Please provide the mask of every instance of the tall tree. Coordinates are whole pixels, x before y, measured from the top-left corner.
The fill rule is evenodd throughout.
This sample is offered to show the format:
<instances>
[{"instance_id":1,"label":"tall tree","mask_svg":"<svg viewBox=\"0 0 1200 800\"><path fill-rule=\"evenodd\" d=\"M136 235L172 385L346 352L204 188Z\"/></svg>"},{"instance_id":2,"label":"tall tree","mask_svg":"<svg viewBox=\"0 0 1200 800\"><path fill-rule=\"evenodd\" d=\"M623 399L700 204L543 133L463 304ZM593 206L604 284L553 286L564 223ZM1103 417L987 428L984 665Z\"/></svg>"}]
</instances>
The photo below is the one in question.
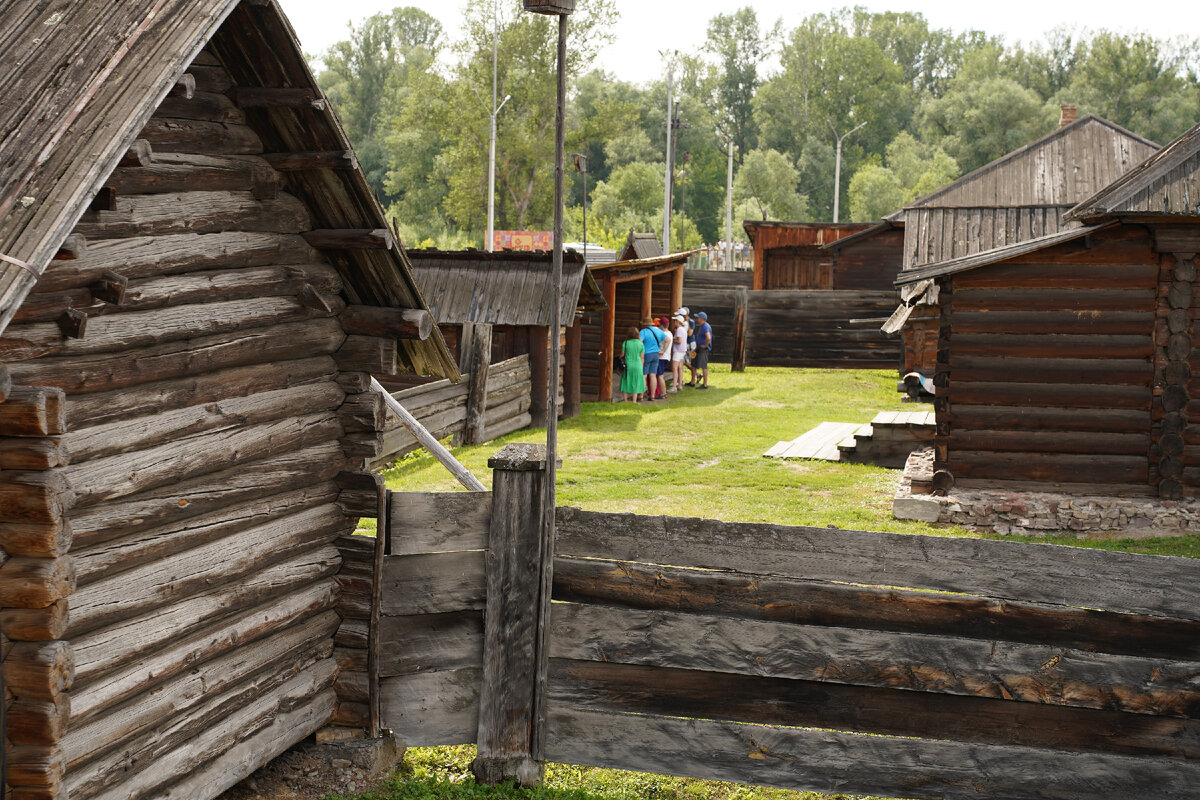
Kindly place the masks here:
<instances>
[{"instance_id":1,"label":"tall tree","mask_svg":"<svg viewBox=\"0 0 1200 800\"><path fill-rule=\"evenodd\" d=\"M736 156L741 164L741 156L757 145L757 128L753 116L753 100L760 83L758 72L760 63L768 56L774 41L779 36L780 22L766 32L761 30L754 8L746 6L730 14L719 14L711 19L708 26L705 50L717 63L710 80L712 93L710 108L717 123L718 130L725 138L734 141Z\"/></svg>"},{"instance_id":2,"label":"tall tree","mask_svg":"<svg viewBox=\"0 0 1200 800\"><path fill-rule=\"evenodd\" d=\"M392 121L409 95L413 81L430 68L439 53L443 33L441 25L434 17L416 7L399 7L390 12L373 15L357 26L351 26L350 38L333 44L323 56L324 69L319 76L319 82L342 121L372 188L388 201L396 198L386 189L389 155L386 141Z\"/></svg>"}]
</instances>

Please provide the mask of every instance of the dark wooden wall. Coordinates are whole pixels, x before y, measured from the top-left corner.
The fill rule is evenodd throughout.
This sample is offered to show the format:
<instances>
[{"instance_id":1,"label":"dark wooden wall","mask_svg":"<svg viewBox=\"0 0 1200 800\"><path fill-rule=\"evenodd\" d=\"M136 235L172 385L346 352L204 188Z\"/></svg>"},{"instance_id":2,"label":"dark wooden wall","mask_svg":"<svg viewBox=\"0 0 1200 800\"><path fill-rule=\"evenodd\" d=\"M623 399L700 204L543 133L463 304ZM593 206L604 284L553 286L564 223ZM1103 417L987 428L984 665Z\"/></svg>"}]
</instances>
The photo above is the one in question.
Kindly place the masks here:
<instances>
[{"instance_id":1,"label":"dark wooden wall","mask_svg":"<svg viewBox=\"0 0 1200 800\"><path fill-rule=\"evenodd\" d=\"M999 264L953 276L942 282L937 411L938 427L936 468L947 470L963 486L994 486L1015 482L1066 490L1129 494L1153 494L1159 478L1152 465L1156 301L1161 260L1145 227L1125 226Z\"/></svg>"},{"instance_id":2,"label":"dark wooden wall","mask_svg":"<svg viewBox=\"0 0 1200 800\"><path fill-rule=\"evenodd\" d=\"M904 228L893 228L880 231L844 244L832 251L833 265L832 288L841 290L894 291L893 282L900 271L903 254Z\"/></svg>"},{"instance_id":3,"label":"dark wooden wall","mask_svg":"<svg viewBox=\"0 0 1200 800\"><path fill-rule=\"evenodd\" d=\"M210 798L332 718L335 712L333 638L339 624L334 576L341 561L334 540L353 531L360 513L342 506L343 476L362 468L345 436L348 429L372 434L372 417L347 408L362 390L362 373L340 368L342 280L327 259L297 235L311 228L307 206L279 190L279 177L261 156L259 138L229 99L230 77L207 53L195 64L196 97L169 96L144 132L155 153L151 165L119 168L110 181L116 199L83 217L76 231L88 239L81 257L54 262L0 341L0 357L22 389L0 404L0 428L7 437L36 432L18 421L40 406L40 448L24 448L20 469L4 462L0 480L0 516L54 532L40 558L62 568L28 572L44 635L71 658L37 699L10 685L31 713L20 723L9 713L10 739L45 756L44 796L148 798L166 796ZM91 315L81 338L68 337L56 322L70 304ZM102 300L106 270L129 279L122 304ZM3 583L11 588L21 565L7 562ZM22 504L9 502L21 485Z\"/></svg>"}]
</instances>

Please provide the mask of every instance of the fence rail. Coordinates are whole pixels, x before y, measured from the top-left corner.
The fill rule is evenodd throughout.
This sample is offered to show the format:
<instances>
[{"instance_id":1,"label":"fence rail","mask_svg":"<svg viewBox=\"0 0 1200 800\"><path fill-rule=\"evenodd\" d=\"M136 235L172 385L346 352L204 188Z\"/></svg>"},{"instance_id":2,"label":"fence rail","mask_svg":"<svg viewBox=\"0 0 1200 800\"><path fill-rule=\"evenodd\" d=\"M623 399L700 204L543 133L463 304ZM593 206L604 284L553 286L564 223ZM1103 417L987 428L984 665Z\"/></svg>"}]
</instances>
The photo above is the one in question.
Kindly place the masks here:
<instances>
[{"instance_id":1,"label":"fence rail","mask_svg":"<svg viewBox=\"0 0 1200 800\"><path fill-rule=\"evenodd\" d=\"M559 508L549 612L544 750L546 760L814 790L915 798L1112 798L1143 795L1150 786L1158 798L1200 797L1200 564L1193 560L1044 545L591 512ZM385 568L381 651L403 655L385 658L384 721L410 744L470 743L483 733L480 718L491 497L486 492L445 495L393 495L388 537L393 559L407 559L406 566Z\"/></svg>"}]
</instances>

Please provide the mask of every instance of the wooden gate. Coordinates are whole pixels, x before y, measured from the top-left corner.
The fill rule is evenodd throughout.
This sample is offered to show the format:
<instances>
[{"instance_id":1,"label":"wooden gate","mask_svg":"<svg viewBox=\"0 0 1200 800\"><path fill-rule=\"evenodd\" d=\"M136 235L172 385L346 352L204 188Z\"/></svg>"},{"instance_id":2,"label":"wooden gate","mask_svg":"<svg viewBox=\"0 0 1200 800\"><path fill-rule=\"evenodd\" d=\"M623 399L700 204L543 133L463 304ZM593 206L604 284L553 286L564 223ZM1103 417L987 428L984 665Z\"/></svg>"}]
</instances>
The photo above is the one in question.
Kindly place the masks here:
<instances>
[{"instance_id":1,"label":"wooden gate","mask_svg":"<svg viewBox=\"0 0 1200 800\"><path fill-rule=\"evenodd\" d=\"M535 577L523 582L512 569L538 551L536 530L513 543L514 511L537 507L531 478L497 470L491 493L390 494L378 640L382 723L411 745L481 742L481 751L504 761L525 747L528 758L811 790L912 798L1200 798L1200 564L1193 560L1019 543L558 510L552 602L538 608ZM536 652L521 650L521 640L544 650L545 681L539 683ZM519 652L496 653L500 638L515 640ZM503 638L485 625L485 607L493 625L505 626ZM499 716L517 723L496 729ZM504 529L500 544L488 528ZM505 519L493 522L493 502Z\"/></svg>"}]
</instances>

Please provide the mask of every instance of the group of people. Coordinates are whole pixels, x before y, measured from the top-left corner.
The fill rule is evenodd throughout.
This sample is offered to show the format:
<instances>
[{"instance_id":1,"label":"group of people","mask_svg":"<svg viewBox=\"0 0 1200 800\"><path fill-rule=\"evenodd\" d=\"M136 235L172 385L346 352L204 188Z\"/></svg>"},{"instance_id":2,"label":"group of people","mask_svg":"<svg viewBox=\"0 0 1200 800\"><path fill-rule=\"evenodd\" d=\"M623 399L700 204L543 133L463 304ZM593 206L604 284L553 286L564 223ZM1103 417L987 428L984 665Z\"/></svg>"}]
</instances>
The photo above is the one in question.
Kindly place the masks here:
<instances>
[{"instance_id":1,"label":"group of people","mask_svg":"<svg viewBox=\"0 0 1200 800\"><path fill-rule=\"evenodd\" d=\"M647 401L665 400L669 393L678 392L685 386L708 389L708 363L712 347L712 329L705 312L698 312L693 319L688 307L681 307L669 318L645 317L640 327L630 326L622 346L624 369L620 386L623 401L641 402L643 395ZM685 384L682 379L685 365L690 370L690 381ZM668 372L671 380L669 388L667 381Z\"/></svg>"}]
</instances>

